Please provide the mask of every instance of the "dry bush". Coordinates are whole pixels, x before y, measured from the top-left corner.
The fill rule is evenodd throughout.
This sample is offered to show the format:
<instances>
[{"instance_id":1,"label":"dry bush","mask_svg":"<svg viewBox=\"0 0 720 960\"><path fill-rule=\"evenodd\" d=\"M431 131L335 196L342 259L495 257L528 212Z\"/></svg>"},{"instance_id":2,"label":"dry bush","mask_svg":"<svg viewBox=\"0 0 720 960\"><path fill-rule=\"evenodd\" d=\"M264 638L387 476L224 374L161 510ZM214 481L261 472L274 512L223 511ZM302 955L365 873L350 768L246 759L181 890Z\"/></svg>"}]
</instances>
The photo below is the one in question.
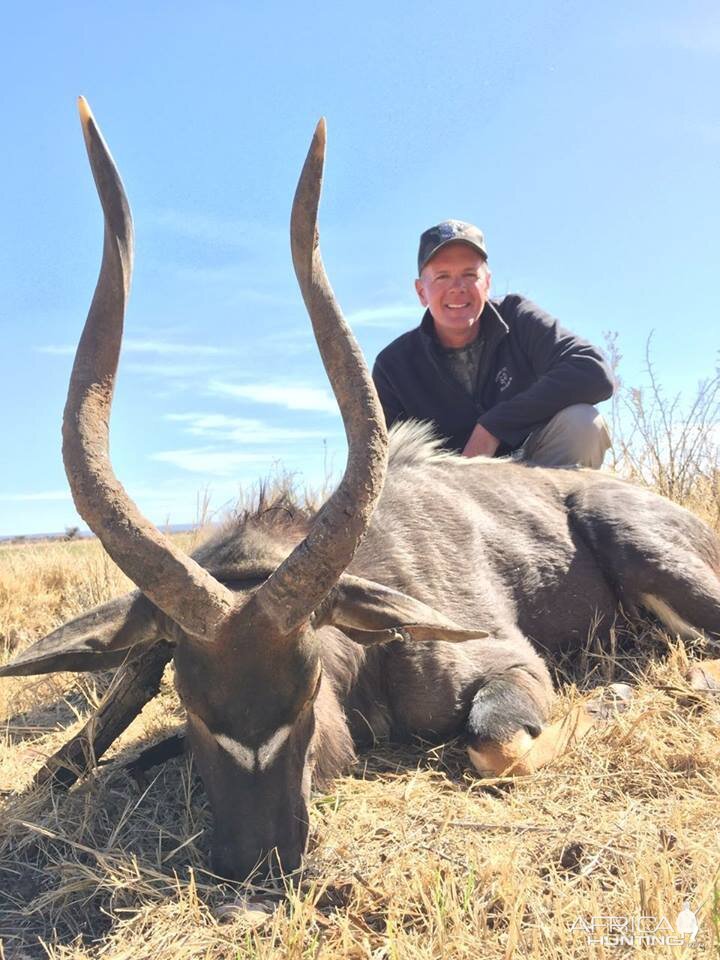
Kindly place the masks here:
<instances>
[{"instance_id":1,"label":"dry bush","mask_svg":"<svg viewBox=\"0 0 720 960\"><path fill-rule=\"evenodd\" d=\"M688 899L702 926L694 947L648 947L634 952L675 957L720 957L720 736L720 703L694 696L683 678L692 649L647 623L632 634L620 623L611 651L599 649L593 638L566 675L604 681L632 678L638 693L630 708L549 767L523 780L480 780L469 774L460 744L380 746L364 753L356 770L312 801L311 844L302 876L278 898L275 890L260 895L275 904L267 915L238 914L221 923L222 909L244 892L239 885L220 883L208 872L209 810L190 759L170 761L139 786L120 765L145 745L180 727L183 718L168 671L160 694L113 747L111 763L68 793L26 789L36 768L88 717L102 690L102 681L73 675L0 681L0 716L5 717L0 745L0 959L102 960L225 960L229 958L396 958L402 960L461 958L571 960L630 956L633 951L592 945L577 923L594 916L667 916L672 923ZM0 548L0 622L7 655L82 610L127 589L128 584L95 541ZM562 687L556 713L566 713L581 694L570 681ZM268 509L279 509L275 492L265 492Z\"/></svg>"},{"instance_id":2,"label":"dry bush","mask_svg":"<svg viewBox=\"0 0 720 960\"><path fill-rule=\"evenodd\" d=\"M658 378L652 358L652 335L647 339L645 355L647 384L639 387L625 384L620 373L621 356L617 334L607 333L605 337L607 351L618 385L611 407L611 428L613 437L612 466L621 475L650 487L670 499L692 509L717 529L720 529L720 370L699 382L692 397L686 400L679 394L668 396Z\"/></svg>"}]
</instances>

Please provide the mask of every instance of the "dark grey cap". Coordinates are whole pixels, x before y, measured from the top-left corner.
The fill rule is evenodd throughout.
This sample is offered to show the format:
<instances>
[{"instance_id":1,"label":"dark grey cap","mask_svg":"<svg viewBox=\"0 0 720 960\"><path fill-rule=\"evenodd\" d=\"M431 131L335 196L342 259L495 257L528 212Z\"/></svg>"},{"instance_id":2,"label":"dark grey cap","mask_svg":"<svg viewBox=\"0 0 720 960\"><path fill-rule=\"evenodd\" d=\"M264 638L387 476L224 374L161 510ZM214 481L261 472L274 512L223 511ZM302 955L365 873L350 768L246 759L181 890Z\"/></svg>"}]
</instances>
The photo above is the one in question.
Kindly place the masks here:
<instances>
[{"instance_id":1,"label":"dark grey cap","mask_svg":"<svg viewBox=\"0 0 720 960\"><path fill-rule=\"evenodd\" d=\"M422 233L420 240L418 254L418 277L426 264L438 251L449 243L461 241L470 245L474 248L487 260L487 253L484 236L481 230L472 224L457 220L446 220Z\"/></svg>"}]
</instances>

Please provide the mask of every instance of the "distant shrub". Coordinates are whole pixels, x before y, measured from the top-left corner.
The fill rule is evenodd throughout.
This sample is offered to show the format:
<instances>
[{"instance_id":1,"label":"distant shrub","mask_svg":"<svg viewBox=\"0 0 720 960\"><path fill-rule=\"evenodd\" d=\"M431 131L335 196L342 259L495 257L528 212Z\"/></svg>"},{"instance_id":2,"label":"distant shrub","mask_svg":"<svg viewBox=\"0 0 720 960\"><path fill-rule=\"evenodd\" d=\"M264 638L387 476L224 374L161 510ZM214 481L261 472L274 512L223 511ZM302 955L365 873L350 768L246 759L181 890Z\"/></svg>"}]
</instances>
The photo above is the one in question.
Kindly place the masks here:
<instances>
[{"instance_id":1,"label":"distant shrub","mask_svg":"<svg viewBox=\"0 0 720 960\"><path fill-rule=\"evenodd\" d=\"M670 499L693 509L716 527L720 527L720 370L716 368L714 374L698 382L694 395L688 399L681 394L668 396L658 379L652 358L652 334L648 338L645 351L647 384L638 387L626 384L619 373L621 356L617 333L605 333L606 350L618 384L610 415L613 438L611 465L620 474L652 488Z\"/></svg>"}]
</instances>

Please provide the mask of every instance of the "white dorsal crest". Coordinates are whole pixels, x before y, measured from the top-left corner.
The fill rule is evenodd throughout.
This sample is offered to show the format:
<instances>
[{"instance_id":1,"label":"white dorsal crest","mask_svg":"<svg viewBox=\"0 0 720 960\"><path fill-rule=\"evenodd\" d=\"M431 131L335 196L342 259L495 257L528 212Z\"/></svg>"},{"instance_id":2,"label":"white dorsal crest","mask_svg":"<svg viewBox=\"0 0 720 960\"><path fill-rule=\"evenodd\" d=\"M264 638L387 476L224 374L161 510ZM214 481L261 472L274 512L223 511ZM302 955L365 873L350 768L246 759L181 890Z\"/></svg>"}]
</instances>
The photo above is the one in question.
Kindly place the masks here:
<instances>
[{"instance_id":1,"label":"white dorsal crest","mask_svg":"<svg viewBox=\"0 0 720 960\"><path fill-rule=\"evenodd\" d=\"M288 739L291 729L290 725L282 725L271 736L256 748L252 748L235 739L222 734L214 734L215 738L222 748L226 750L236 761L242 767L249 772L253 772L257 769L263 771L271 765L283 745Z\"/></svg>"}]
</instances>

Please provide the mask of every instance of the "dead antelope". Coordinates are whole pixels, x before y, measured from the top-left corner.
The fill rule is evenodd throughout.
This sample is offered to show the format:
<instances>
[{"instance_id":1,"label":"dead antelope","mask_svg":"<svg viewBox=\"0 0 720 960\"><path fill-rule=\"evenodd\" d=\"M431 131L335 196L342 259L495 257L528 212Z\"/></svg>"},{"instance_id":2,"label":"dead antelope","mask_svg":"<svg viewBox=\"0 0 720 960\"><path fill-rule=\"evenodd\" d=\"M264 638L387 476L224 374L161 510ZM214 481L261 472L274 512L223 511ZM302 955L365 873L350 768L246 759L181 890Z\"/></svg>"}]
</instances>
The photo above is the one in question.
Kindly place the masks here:
<instances>
[{"instance_id":1,"label":"dead antelope","mask_svg":"<svg viewBox=\"0 0 720 960\"><path fill-rule=\"evenodd\" d=\"M672 630L720 632L720 543L711 530L688 512L643 489L592 471L539 469L504 461L468 460L441 451L425 425L401 425L387 440L382 415L364 360L336 304L321 262L316 225L324 156L324 125L318 124L293 203L291 234L294 266L324 363L342 414L349 444L347 468L335 493L314 516L273 511L246 518L189 558L142 517L112 472L108 451L108 424L133 258L131 215L117 170L85 102L80 104L84 135L105 218L105 239L100 276L74 364L64 418L62 454L77 509L139 591L89 612L36 643L0 671L5 676L68 670L87 671L125 664L88 737L97 756L153 693L164 663L173 656L177 689L187 711L187 735L207 790L214 817L213 865L221 875L240 878L278 864L286 871L297 868L306 844L311 780L321 787L353 761L356 746L374 738L421 736L435 739L466 735L471 762L482 773L534 771L571 745L593 723L593 714L581 708L564 724L547 725L553 694L547 666L537 651L579 650L592 622L609 625L620 599L626 611L650 607ZM717 660L695 668L695 682L712 688L720 679Z\"/></svg>"}]
</instances>

